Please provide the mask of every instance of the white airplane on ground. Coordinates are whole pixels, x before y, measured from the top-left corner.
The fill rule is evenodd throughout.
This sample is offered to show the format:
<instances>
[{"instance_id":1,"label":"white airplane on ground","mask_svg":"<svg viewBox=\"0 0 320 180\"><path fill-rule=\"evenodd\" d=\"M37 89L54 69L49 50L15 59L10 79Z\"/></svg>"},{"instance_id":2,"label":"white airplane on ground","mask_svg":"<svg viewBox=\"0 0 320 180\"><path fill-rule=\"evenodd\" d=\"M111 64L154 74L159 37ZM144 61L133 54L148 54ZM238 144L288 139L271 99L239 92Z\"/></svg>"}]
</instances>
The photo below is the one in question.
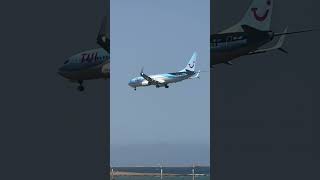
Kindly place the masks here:
<instances>
[{"instance_id":1,"label":"white airplane on ground","mask_svg":"<svg viewBox=\"0 0 320 180\"><path fill-rule=\"evenodd\" d=\"M200 71L195 72L195 68L197 57L197 53L195 52L194 51L193 55L187 65L184 69L178 72L162 74L152 75L149 76L144 73L142 68L140 75L142 76L134 78L133 79L129 81L128 85L136 90L137 87L141 87L153 85L157 87L157 88L162 87L169 88L168 84L172 83L176 83L184 80L189 79L199 78Z\"/></svg>"},{"instance_id":2,"label":"white airplane on ground","mask_svg":"<svg viewBox=\"0 0 320 180\"><path fill-rule=\"evenodd\" d=\"M69 79L71 82L75 82L79 83L78 90L83 92L84 88L83 83L84 80L99 79L106 79L110 77L110 41L106 35L106 21L105 17L100 28L99 33L97 37L97 43L102 47L98 48L84 51L74 55L70 57L64 62L63 66L58 69L58 73L65 78Z\"/></svg>"}]
</instances>

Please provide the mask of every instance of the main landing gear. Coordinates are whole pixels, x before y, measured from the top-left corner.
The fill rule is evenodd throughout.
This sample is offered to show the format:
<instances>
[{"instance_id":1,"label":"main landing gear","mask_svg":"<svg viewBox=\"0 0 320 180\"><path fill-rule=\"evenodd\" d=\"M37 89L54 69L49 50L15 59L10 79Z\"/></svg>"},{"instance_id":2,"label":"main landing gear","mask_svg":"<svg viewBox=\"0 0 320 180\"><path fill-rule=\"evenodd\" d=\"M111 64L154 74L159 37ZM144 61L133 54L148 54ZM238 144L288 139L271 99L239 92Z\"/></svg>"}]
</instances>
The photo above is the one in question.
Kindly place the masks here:
<instances>
[{"instance_id":1,"label":"main landing gear","mask_svg":"<svg viewBox=\"0 0 320 180\"><path fill-rule=\"evenodd\" d=\"M82 84L83 84L83 80L80 80L78 81L79 85L77 89L79 89L77 90L81 92L84 91L85 88L84 87Z\"/></svg>"},{"instance_id":2,"label":"main landing gear","mask_svg":"<svg viewBox=\"0 0 320 180\"><path fill-rule=\"evenodd\" d=\"M169 87L166 83L164 87L166 88L170 88ZM156 88L160 88L160 85L156 85Z\"/></svg>"}]
</instances>

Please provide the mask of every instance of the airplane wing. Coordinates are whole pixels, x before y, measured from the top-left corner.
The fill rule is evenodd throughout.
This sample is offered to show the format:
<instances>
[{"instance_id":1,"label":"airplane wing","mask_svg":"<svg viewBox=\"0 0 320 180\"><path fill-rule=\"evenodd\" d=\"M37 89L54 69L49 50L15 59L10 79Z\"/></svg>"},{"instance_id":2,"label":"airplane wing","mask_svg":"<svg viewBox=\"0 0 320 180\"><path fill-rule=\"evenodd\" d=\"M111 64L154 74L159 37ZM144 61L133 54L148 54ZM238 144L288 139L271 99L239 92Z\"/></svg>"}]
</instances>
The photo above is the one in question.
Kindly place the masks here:
<instances>
[{"instance_id":1,"label":"airplane wing","mask_svg":"<svg viewBox=\"0 0 320 180\"><path fill-rule=\"evenodd\" d=\"M108 37L107 39L106 30L106 26L107 20L106 22L106 18L105 16L101 24L99 32L97 38L97 44L98 44L109 53L110 53L110 41Z\"/></svg>"},{"instance_id":2,"label":"airplane wing","mask_svg":"<svg viewBox=\"0 0 320 180\"><path fill-rule=\"evenodd\" d=\"M159 85L163 83L163 82L158 81L151 78L151 77L147 75L143 72L143 67L140 74L145 80L146 80L150 83L148 84L155 85Z\"/></svg>"},{"instance_id":3,"label":"airplane wing","mask_svg":"<svg viewBox=\"0 0 320 180\"><path fill-rule=\"evenodd\" d=\"M287 32L287 28L288 29L287 27L283 33L284 34L280 36L279 40L276 45L270 48L263 49L259 49L255 51L249 53L248 55L250 55L264 53L275 50L279 50L285 53L289 53L287 51L282 48Z\"/></svg>"}]
</instances>

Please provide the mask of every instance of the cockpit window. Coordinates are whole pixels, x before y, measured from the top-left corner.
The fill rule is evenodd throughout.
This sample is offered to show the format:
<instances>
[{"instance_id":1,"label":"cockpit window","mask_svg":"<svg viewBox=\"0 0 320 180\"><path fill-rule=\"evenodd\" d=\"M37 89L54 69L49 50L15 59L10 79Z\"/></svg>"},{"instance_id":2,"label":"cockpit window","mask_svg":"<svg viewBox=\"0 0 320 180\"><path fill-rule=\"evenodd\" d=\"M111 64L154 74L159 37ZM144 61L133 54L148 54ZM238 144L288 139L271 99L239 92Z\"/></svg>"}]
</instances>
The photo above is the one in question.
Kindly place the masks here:
<instances>
[{"instance_id":1,"label":"cockpit window","mask_svg":"<svg viewBox=\"0 0 320 180\"><path fill-rule=\"evenodd\" d=\"M66 64L70 61L68 60L67 60L63 63Z\"/></svg>"}]
</instances>

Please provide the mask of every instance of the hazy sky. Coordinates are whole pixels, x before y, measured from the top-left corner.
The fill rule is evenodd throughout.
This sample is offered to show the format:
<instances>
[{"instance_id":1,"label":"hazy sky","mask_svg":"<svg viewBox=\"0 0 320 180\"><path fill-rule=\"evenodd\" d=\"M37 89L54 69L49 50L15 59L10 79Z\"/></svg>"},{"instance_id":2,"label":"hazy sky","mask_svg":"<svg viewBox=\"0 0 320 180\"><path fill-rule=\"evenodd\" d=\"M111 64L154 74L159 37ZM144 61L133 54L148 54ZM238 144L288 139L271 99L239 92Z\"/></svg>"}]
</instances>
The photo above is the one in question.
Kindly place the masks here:
<instances>
[{"instance_id":1,"label":"hazy sky","mask_svg":"<svg viewBox=\"0 0 320 180\"><path fill-rule=\"evenodd\" d=\"M210 124L210 95L209 72L202 73L200 79L190 80L171 85L169 89L152 87L139 88L135 91L127 85L131 78L138 76L143 66L146 74L153 74L179 71L186 66L194 51L198 52L198 61L196 69L208 70L209 64L209 1L183 0L165 0L161 1L139 0L135 1L127 0L113 0L111 4L111 75L111 147L111 152L114 145L149 144L209 144ZM111 154L111 159L116 158ZM207 157L209 163L209 152Z\"/></svg>"}]
</instances>

